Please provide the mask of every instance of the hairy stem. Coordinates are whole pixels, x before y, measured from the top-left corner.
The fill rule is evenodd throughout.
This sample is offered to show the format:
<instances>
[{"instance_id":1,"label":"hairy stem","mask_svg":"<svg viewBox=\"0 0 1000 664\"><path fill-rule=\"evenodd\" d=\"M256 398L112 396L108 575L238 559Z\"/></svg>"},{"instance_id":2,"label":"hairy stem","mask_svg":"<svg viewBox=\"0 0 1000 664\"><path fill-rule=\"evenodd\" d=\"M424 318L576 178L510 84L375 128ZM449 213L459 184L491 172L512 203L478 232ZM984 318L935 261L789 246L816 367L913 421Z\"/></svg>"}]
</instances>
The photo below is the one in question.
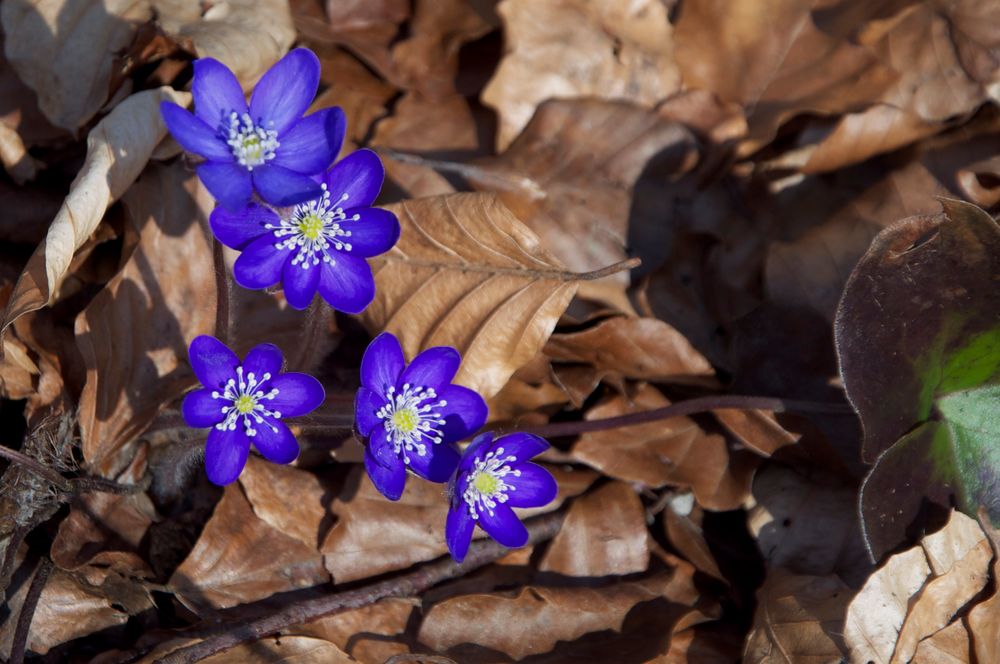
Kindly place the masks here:
<instances>
[{"instance_id":1,"label":"hairy stem","mask_svg":"<svg viewBox=\"0 0 1000 664\"><path fill-rule=\"evenodd\" d=\"M497 560L507 553L508 549L492 540L480 540L472 543L467 556L461 564L448 557L418 567L415 571L352 590L303 601L292 605L274 614L250 622L233 624L220 633L195 644L174 651L158 661L165 664L189 664L244 643L249 643L296 625L310 622L336 613L369 605L386 598L414 596L443 581L461 576ZM559 530L564 516L561 511L540 516L525 522L529 535L528 546L553 538Z\"/></svg>"},{"instance_id":2,"label":"hairy stem","mask_svg":"<svg viewBox=\"0 0 1000 664\"><path fill-rule=\"evenodd\" d=\"M789 400L780 398L737 395L711 395L681 401L661 408L608 418L568 422L561 422L531 427L516 428L517 431L534 434L543 437L565 437L635 425L720 409L763 409L778 412L808 412L851 415L853 411L848 405Z\"/></svg>"},{"instance_id":3,"label":"hairy stem","mask_svg":"<svg viewBox=\"0 0 1000 664\"><path fill-rule=\"evenodd\" d=\"M218 240L213 238L213 257L215 273L217 296L217 305L215 329L215 336L223 343L228 345L231 333L231 307L232 293L224 257L222 244Z\"/></svg>"},{"instance_id":4,"label":"hairy stem","mask_svg":"<svg viewBox=\"0 0 1000 664\"><path fill-rule=\"evenodd\" d=\"M22 664L26 649L31 625L37 604L52 568L52 561L47 558L42 558L39 562L19 614L13 638L9 664Z\"/></svg>"}]
</instances>

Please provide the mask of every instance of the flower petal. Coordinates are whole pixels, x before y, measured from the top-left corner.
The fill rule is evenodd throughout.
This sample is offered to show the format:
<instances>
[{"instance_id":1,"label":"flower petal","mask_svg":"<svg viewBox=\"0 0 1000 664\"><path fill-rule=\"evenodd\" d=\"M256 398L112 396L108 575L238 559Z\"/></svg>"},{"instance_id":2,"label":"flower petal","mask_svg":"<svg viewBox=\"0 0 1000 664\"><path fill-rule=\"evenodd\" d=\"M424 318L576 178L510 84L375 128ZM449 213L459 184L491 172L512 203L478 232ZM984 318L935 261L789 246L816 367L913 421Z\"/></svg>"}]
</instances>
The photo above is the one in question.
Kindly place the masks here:
<instances>
[{"instance_id":1,"label":"flower petal","mask_svg":"<svg viewBox=\"0 0 1000 664\"><path fill-rule=\"evenodd\" d=\"M205 467L207 476L212 483L222 486L229 484L236 480L245 466L249 454L250 442L242 427L238 426L236 430L221 430L213 428L208 435L205 451Z\"/></svg>"},{"instance_id":2,"label":"flower petal","mask_svg":"<svg viewBox=\"0 0 1000 664\"><path fill-rule=\"evenodd\" d=\"M196 116L216 132L224 125L228 127L230 115L235 111L239 116L247 112L247 105L243 91L236 77L230 69L214 58L201 58L194 62L194 73L192 87Z\"/></svg>"},{"instance_id":3,"label":"flower petal","mask_svg":"<svg viewBox=\"0 0 1000 664\"><path fill-rule=\"evenodd\" d=\"M370 343L363 355L360 369L361 385L383 398L390 387L394 387L397 383L405 363L400 343L394 335L388 332L383 332Z\"/></svg>"},{"instance_id":4,"label":"flower petal","mask_svg":"<svg viewBox=\"0 0 1000 664\"><path fill-rule=\"evenodd\" d=\"M453 444L445 442L439 444L427 443L427 454L421 456L414 453L409 453L409 460L408 467L417 475L431 482L443 483L448 481L457 467L461 458L460 454Z\"/></svg>"},{"instance_id":5,"label":"flower petal","mask_svg":"<svg viewBox=\"0 0 1000 664\"><path fill-rule=\"evenodd\" d=\"M514 507L540 507L548 504L556 497L558 490L557 482L549 471L533 463L527 463L515 467L521 473L519 477L514 477L507 479L515 488L507 493L508 497L507 505Z\"/></svg>"},{"instance_id":6,"label":"flower petal","mask_svg":"<svg viewBox=\"0 0 1000 664\"><path fill-rule=\"evenodd\" d=\"M318 88L320 73L320 64L316 55L306 48L298 48L289 52L267 71L256 85L250 101L250 115L256 123L259 119L267 129L276 131L280 137L288 129L302 116L314 99Z\"/></svg>"},{"instance_id":7,"label":"flower petal","mask_svg":"<svg viewBox=\"0 0 1000 664\"><path fill-rule=\"evenodd\" d=\"M273 344L265 343L256 346L248 352L243 362L244 376L253 373L258 383L262 380L262 376L266 373L270 373L272 377L276 377L280 373L283 363L283 355L280 349Z\"/></svg>"},{"instance_id":8,"label":"flower petal","mask_svg":"<svg viewBox=\"0 0 1000 664\"><path fill-rule=\"evenodd\" d=\"M256 423L254 427L257 433L249 439L261 455L270 461L280 464L287 464L294 460L299 454L299 446L294 436L287 426L279 420L266 417L264 423Z\"/></svg>"},{"instance_id":9,"label":"flower petal","mask_svg":"<svg viewBox=\"0 0 1000 664\"><path fill-rule=\"evenodd\" d=\"M466 556L473 534L475 523L468 511L466 504L460 500L453 500L446 519L446 541L450 553L457 562L461 562Z\"/></svg>"},{"instance_id":10,"label":"flower petal","mask_svg":"<svg viewBox=\"0 0 1000 664\"><path fill-rule=\"evenodd\" d=\"M371 257L384 253L393 247L399 239L400 233L400 223L394 214L381 208L359 208L348 212L348 221L342 223L343 227L350 232L351 255L363 257ZM357 220L351 220L355 215Z\"/></svg>"},{"instance_id":11,"label":"flower petal","mask_svg":"<svg viewBox=\"0 0 1000 664\"><path fill-rule=\"evenodd\" d=\"M528 540L528 532L510 507L505 504L497 504L492 515L485 511L479 512L479 524L482 529L495 540L504 546L514 548L524 546Z\"/></svg>"},{"instance_id":12,"label":"flower petal","mask_svg":"<svg viewBox=\"0 0 1000 664\"><path fill-rule=\"evenodd\" d=\"M380 493L387 498L394 501L400 498L405 487L406 479L406 470L402 460L393 455L387 459L388 465L384 465L381 459L376 456L376 452L370 442L365 451L365 468L373 484ZM381 429L375 429L376 434ZM384 434L381 440L385 440Z\"/></svg>"},{"instance_id":13,"label":"flower petal","mask_svg":"<svg viewBox=\"0 0 1000 664\"><path fill-rule=\"evenodd\" d=\"M455 385L449 385L438 392L439 398L447 402L439 411L446 422L441 428L443 441L452 442L461 440L476 432L485 424L488 414L488 410L485 400L476 392L466 387Z\"/></svg>"},{"instance_id":14,"label":"flower petal","mask_svg":"<svg viewBox=\"0 0 1000 664\"><path fill-rule=\"evenodd\" d=\"M346 313L355 314L362 312L374 298L375 286L370 266L363 258L353 256L340 252L333 252L334 263L323 263L319 266L321 271L318 287L319 293L332 308Z\"/></svg>"},{"instance_id":15,"label":"flower petal","mask_svg":"<svg viewBox=\"0 0 1000 664\"><path fill-rule=\"evenodd\" d=\"M337 205L346 210L357 207L368 207L376 200L384 179L384 168L377 154L368 149L359 149L335 164L323 178L334 202L346 194L347 198Z\"/></svg>"},{"instance_id":16,"label":"flower petal","mask_svg":"<svg viewBox=\"0 0 1000 664\"><path fill-rule=\"evenodd\" d=\"M463 454L458 470L460 478L473 469L476 461L489 450L493 442L493 432L487 431L475 437Z\"/></svg>"},{"instance_id":17,"label":"flower petal","mask_svg":"<svg viewBox=\"0 0 1000 664\"><path fill-rule=\"evenodd\" d=\"M250 174L245 167L235 163L207 162L199 165L196 169L198 175L208 190L224 207L233 212L237 211L249 204L253 191L253 186Z\"/></svg>"},{"instance_id":18,"label":"flower petal","mask_svg":"<svg viewBox=\"0 0 1000 664\"><path fill-rule=\"evenodd\" d=\"M334 107L318 111L304 118L280 137L280 144L272 163L306 175L314 175L327 169L336 159L344 139L346 124L344 113L340 108Z\"/></svg>"},{"instance_id":19,"label":"flower petal","mask_svg":"<svg viewBox=\"0 0 1000 664\"><path fill-rule=\"evenodd\" d=\"M224 344L213 336L202 335L195 338L189 346L189 360L195 374L201 383L210 390L222 390L228 380L235 377L236 368L240 363L239 358Z\"/></svg>"},{"instance_id":20,"label":"flower petal","mask_svg":"<svg viewBox=\"0 0 1000 664\"><path fill-rule=\"evenodd\" d=\"M520 462L526 461L546 450L551 446L541 437L532 434L524 433L514 433L503 436L495 441L491 449L503 448L506 455L512 455Z\"/></svg>"},{"instance_id":21,"label":"flower petal","mask_svg":"<svg viewBox=\"0 0 1000 664\"><path fill-rule=\"evenodd\" d=\"M235 212L231 212L223 207L215 207L210 216L210 226L214 235L222 244L235 249L242 249L255 239L266 233L271 233L264 225L269 224L277 225L280 221L277 215L270 209L253 202Z\"/></svg>"},{"instance_id":22,"label":"flower petal","mask_svg":"<svg viewBox=\"0 0 1000 664\"><path fill-rule=\"evenodd\" d=\"M226 417L222 411L224 402L212 397L212 389L204 388L190 392L186 395L182 403L182 411L183 417L188 426L199 428L214 426Z\"/></svg>"},{"instance_id":23,"label":"flower petal","mask_svg":"<svg viewBox=\"0 0 1000 664\"><path fill-rule=\"evenodd\" d=\"M175 103L169 102L162 102L160 108L163 119L170 133L185 150L202 156L211 161L222 162L234 162L231 150L212 128L200 119Z\"/></svg>"},{"instance_id":24,"label":"flower petal","mask_svg":"<svg viewBox=\"0 0 1000 664\"><path fill-rule=\"evenodd\" d=\"M266 202L279 207L290 206L319 197L323 193L320 184L308 176L271 163L253 168L252 175L253 184L259 194Z\"/></svg>"},{"instance_id":25,"label":"flower petal","mask_svg":"<svg viewBox=\"0 0 1000 664\"><path fill-rule=\"evenodd\" d=\"M326 264L314 265L309 260L305 263L294 263L288 260L283 269L282 281L285 297L289 305L298 310L303 310L310 305L316 293L322 268Z\"/></svg>"},{"instance_id":26,"label":"flower petal","mask_svg":"<svg viewBox=\"0 0 1000 664\"><path fill-rule=\"evenodd\" d=\"M381 425L382 421L376 414L381 407L385 404L385 399L381 397L371 390L363 386L358 389L355 401L355 427L360 434L365 437L369 437L375 427Z\"/></svg>"},{"instance_id":27,"label":"flower petal","mask_svg":"<svg viewBox=\"0 0 1000 664\"><path fill-rule=\"evenodd\" d=\"M404 371L399 380L401 384L408 384L425 388L433 388L439 392L451 382L458 370L461 360L459 353L456 349L446 346L440 346L427 349L416 356L411 363Z\"/></svg>"},{"instance_id":28,"label":"flower petal","mask_svg":"<svg viewBox=\"0 0 1000 664\"><path fill-rule=\"evenodd\" d=\"M325 391L319 380L306 373L289 372L280 375L270 381L269 385L270 389L278 389L278 394L271 400L264 402L268 410L276 410L280 412L282 417L294 417L304 415L314 410L325 401Z\"/></svg>"},{"instance_id":29,"label":"flower petal","mask_svg":"<svg viewBox=\"0 0 1000 664\"><path fill-rule=\"evenodd\" d=\"M290 260L290 253L286 250L280 250L275 247L276 240L271 233L258 238L248 245L234 263L233 272L235 280L240 286L250 289L260 289L272 286L280 281L284 264Z\"/></svg>"}]
</instances>

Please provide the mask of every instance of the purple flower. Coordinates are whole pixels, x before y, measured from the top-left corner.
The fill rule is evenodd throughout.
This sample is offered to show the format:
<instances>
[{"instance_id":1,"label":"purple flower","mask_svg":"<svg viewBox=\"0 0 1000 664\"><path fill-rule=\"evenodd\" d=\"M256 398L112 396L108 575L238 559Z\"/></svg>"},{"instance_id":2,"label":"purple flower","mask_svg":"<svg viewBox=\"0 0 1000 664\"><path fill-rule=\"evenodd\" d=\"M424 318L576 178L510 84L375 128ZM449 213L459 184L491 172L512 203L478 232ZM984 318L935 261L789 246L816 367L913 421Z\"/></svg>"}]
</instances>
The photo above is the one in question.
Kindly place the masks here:
<instances>
[{"instance_id":1,"label":"purple flower","mask_svg":"<svg viewBox=\"0 0 1000 664\"><path fill-rule=\"evenodd\" d=\"M374 339L366 350L361 363L361 385L356 396L355 412L357 433L366 440L365 465L372 482L381 493L391 500L399 500L405 486L407 468L422 478L435 482L446 482L458 464L460 455L454 443L477 431L486 421L487 407L482 397L468 388L450 384L460 365L460 356L455 349L448 347L430 348L417 355L409 366L405 366L402 350L397 338L389 333L383 333Z\"/></svg>"},{"instance_id":2,"label":"purple flower","mask_svg":"<svg viewBox=\"0 0 1000 664\"><path fill-rule=\"evenodd\" d=\"M213 427L208 436L205 451L206 472L212 482L219 485L229 484L238 477L246 463L251 443L267 460L287 465L297 457L299 449L293 434L281 420L285 417L304 415L319 406L325 399L324 388L314 377L301 373L281 373L283 359L281 351L273 344L261 344L252 349L241 364L239 358L224 344L214 337L203 335L193 340L189 349L190 363L197 377L205 387L187 394L182 405L183 418L191 427Z\"/></svg>"},{"instance_id":3,"label":"purple flower","mask_svg":"<svg viewBox=\"0 0 1000 664\"><path fill-rule=\"evenodd\" d=\"M384 176L382 164L375 152L363 149L349 155L320 177L321 192L316 198L278 210L253 202L236 212L217 207L210 216L210 225L215 235L225 245L242 251L234 266L234 278L241 286L252 289L266 288L282 282L287 302L294 308L301 309L308 307L317 291L333 308L349 313L360 313L374 299L375 287L371 269L365 259L388 251L400 237L400 225L395 216L386 210L369 207L378 195Z\"/></svg>"},{"instance_id":4,"label":"purple flower","mask_svg":"<svg viewBox=\"0 0 1000 664\"><path fill-rule=\"evenodd\" d=\"M343 112L338 108L324 109L302 118L318 90L320 63L309 49L298 48L288 53L265 73L256 86L248 106L236 76L225 65L211 58L195 60L192 90L196 107L193 115L176 104L168 102L161 103L161 113L170 132L185 149L205 158L197 168L198 174L210 193L226 208L235 211L249 203L255 189L263 200L275 205L286 206L320 196L320 185L310 177L326 169L336 157L342 145L346 124Z\"/></svg>"},{"instance_id":5,"label":"purple flower","mask_svg":"<svg viewBox=\"0 0 1000 664\"><path fill-rule=\"evenodd\" d=\"M513 548L525 545L528 539L528 532L511 508L542 507L556 498L557 482L548 471L528 460L550 447L541 437L518 432L493 440L493 433L484 433L476 438L465 452L449 485L451 502L446 524L446 542L453 558L460 562L465 558L476 523L491 537L504 546Z\"/></svg>"}]
</instances>

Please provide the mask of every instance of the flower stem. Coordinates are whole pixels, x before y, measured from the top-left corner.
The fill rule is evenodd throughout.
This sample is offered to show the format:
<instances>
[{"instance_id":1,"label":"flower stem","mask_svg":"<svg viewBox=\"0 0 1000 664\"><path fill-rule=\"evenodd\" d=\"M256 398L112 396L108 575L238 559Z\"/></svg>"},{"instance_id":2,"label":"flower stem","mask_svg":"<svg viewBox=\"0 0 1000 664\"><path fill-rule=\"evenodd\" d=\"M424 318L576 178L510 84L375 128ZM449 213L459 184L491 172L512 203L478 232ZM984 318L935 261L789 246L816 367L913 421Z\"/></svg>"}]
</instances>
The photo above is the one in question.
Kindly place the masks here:
<instances>
[{"instance_id":1,"label":"flower stem","mask_svg":"<svg viewBox=\"0 0 1000 664\"><path fill-rule=\"evenodd\" d=\"M853 415L853 410L847 404L835 404L790 400L781 398L739 395L709 395L678 402L661 408L608 418L568 422L560 422L531 427L516 428L517 431L549 438L574 436L589 432L600 431L646 423L719 409L763 409L775 412L807 412L843 415Z\"/></svg>"},{"instance_id":2,"label":"flower stem","mask_svg":"<svg viewBox=\"0 0 1000 664\"><path fill-rule=\"evenodd\" d=\"M39 562L18 616L13 638L9 664L23 664L30 628L38 601L52 569L52 561L47 558L42 558Z\"/></svg>"},{"instance_id":3,"label":"flower stem","mask_svg":"<svg viewBox=\"0 0 1000 664\"><path fill-rule=\"evenodd\" d=\"M200 642L177 650L158 661L164 664L189 664L244 643L249 643L289 628L341 612L370 605L385 598L415 596L443 581L461 576L495 561L510 551L491 539L473 542L464 561L458 564L448 556L434 562L419 566L416 570L352 590L340 592L295 603L278 612L250 622L241 621L234 613L233 622L223 627L221 631ZM564 515L562 511L556 511L525 521L529 534L528 546L552 539L560 529Z\"/></svg>"},{"instance_id":4,"label":"flower stem","mask_svg":"<svg viewBox=\"0 0 1000 664\"><path fill-rule=\"evenodd\" d=\"M217 299L217 304L215 328L215 336L224 344L229 344L232 323L231 318L231 306L232 294L223 252L223 245L213 237L213 257L215 272Z\"/></svg>"}]
</instances>

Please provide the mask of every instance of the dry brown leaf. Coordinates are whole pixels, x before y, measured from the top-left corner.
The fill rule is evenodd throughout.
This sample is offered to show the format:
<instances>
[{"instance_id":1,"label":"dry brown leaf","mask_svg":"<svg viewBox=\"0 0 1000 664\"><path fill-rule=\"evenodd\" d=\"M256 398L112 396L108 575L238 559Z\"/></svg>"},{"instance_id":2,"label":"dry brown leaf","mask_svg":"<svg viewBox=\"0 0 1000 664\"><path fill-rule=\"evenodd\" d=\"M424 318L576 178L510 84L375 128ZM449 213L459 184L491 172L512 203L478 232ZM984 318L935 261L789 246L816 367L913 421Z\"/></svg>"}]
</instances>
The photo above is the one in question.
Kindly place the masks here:
<instances>
[{"instance_id":1,"label":"dry brown leaf","mask_svg":"<svg viewBox=\"0 0 1000 664\"><path fill-rule=\"evenodd\" d=\"M196 178L179 162L169 166L152 165L123 198L137 242L129 261L76 319L77 344L87 366L87 380L80 402L80 422L84 460L100 473L114 472L119 467L118 450L143 431L163 406L180 396L195 381L187 363L187 347L196 336L213 332L215 323L216 291L211 245L206 230L206 218L214 203ZM156 325L135 325L140 320L156 321Z\"/></svg>"},{"instance_id":2,"label":"dry brown leaf","mask_svg":"<svg viewBox=\"0 0 1000 664\"><path fill-rule=\"evenodd\" d=\"M541 352L514 373L503 389L487 401L489 409L489 421L508 421L519 420L523 417L544 423L548 420L544 415L537 412L548 407L555 407L567 403L569 398L564 388L554 382L551 364Z\"/></svg>"},{"instance_id":3,"label":"dry brown leaf","mask_svg":"<svg viewBox=\"0 0 1000 664\"><path fill-rule=\"evenodd\" d=\"M703 509L694 503L694 496L689 493L678 493L671 498L662 513L665 534L673 549L693 565L699 571L723 582L728 583L718 564L705 536L702 526L705 513Z\"/></svg>"},{"instance_id":4,"label":"dry brown leaf","mask_svg":"<svg viewBox=\"0 0 1000 664\"><path fill-rule=\"evenodd\" d=\"M67 274L74 255L98 227L108 207L125 192L141 172L154 148L166 134L166 128L160 116L159 103L167 99L186 105L189 95L164 88L136 93L120 104L91 131L88 137L87 157L44 240L31 257L16 285L4 315L2 329L6 329L19 316L46 306L56 299L60 285Z\"/></svg>"},{"instance_id":5,"label":"dry brown leaf","mask_svg":"<svg viewBox=\"0 0 1000 664\"><path fill-rule=\"evenodd\" d=\"M852 111L864 104L876 100L895 76L895 72L881 63L871 50L821 31L814 22L812 3L794 0L705 0L681 5L675 31L677 59L685 86L711 90L724 100L743 104L747 110L750 137L742 149L748 154L770 141L781 123L795 115L803 113L837 114Z\"/></svg>"},{"instance_id":6,"label":"dry brown leaf","mask_svg":"<svg viewBox=\"0 0 1000 664\"><path fill-rule=\"evenodd\" d=\"M323 569L322 559L317 550L274 528L255 515L249 502L239 486L235 484L228 486L192 551L170 578L168 585L182 603L196 612L207 607L224 608L264 598L276 593L320 584L329 581L329 574Z\"/></svg>"},{"instance_id":7,"label":"dry brown leaf","mask_svg":"<svg viewBox=\"0 0 1000 664\"><path fill-rule=\"evenodd\" d=\"M507 53L482 95L483 102L497 110L500 120L497 138L497 150L504 150L528 123L540 103L555 98L595 97L605 99L624 99L650 107L679 89L680 79L673 55L673 30L664 4L655 0L639 0L625 4L611 0L504 0L497 9L503 19Z\"/></svg>"},{"instance_id":8,"label":"dry brown leaf","mask_svg":"<svg viewBox=\"0 0 1000 664\"><path fill-rule=\"evenodd\" d=\"M584 434L571 450L572 457L614 478L656 488L668 485L691 488L699 503L708 509L725 510L738 508L749 494L751 480L760 458L743 450L730 451L724 437L708 433L688 417L679 417L661 421ZM586 419L599 419L663 407L669 403L657 389L642 384L630 397L614 396L587 412Z\"/></svg>"},{"instance_id":9,"label":"dry brown leaf","mask_svg":"<svg viewBox=\"0 0 1000 664\"><path fill-rule=\"evenodd\" d=\"M598 269L626 258L634 186L646 167L655 164L660 188L663 180L675 179L693 167L698 161L698 142L687 128L646 108L621 101L600 99L573 99L542 102L523 131L500 156L478 162L484 172L472 172L471 182L480 190L494 190L515 215L535 231L554 254L572 270L585 271ZM619 291L629 284L627 272L593 285L605 289L613 286ZM602 299L618 303L610 293ZM552 3L535 2L530 6L537 7ZM649 223L663 223L659 215ZM642 3L655 14L650 3ZM628 312L630 305L619 305Z\"/></svg>"},{"instance_id":10,"label":"dry brown leaf","mask_svg":"<svg viewBox=\"0 0 1000 664\"><path fill-rule=\"evenodd\" d=\"M153 15L148 0L80 0L72 2L57 0L6 0L0 8L0 18L6 38L4 47L7 59L19 76L38 96L39 107L53 124L74 132L98 112L113 91L110 87L114 57L130 43L138 23L148 21Z\"/></svg>"},{"instance_id":11,"label":"dry brown leaf","mask_svg":"<svg viewBox=\"0 0 1000 664\"><path fill-rule=\"evenodd\" d=\"M552 335L544 348L545 354L554 362L579 362L589 364L602 372L619 373L632 379L703 382L714 376L714 370L707 360L673 327L657 319L619 316L607 319L590 328L579 332Z\"/></svg>"},{"instance_id":12,"label":"dry brown leaf","mask_svg":"<svg viewBox=\"0 0 1000 664\"><path fill-rule=\"evenodd\" d=\"M757 540L760 551L771 568L784 568L793 573L821 577L836 574L854 588L860 586L873 570L863 543L858 517L856 487L834 476L811 470L804 474L793 469L770 464L756 474L753 485L753 494L757 504L749 511L747 519L750 532Z\"/></svg>"},{"instance_id":13,"label":"dry brown leaf","mask_svg":"<svg viewBox=\"0 0 1000 664\"><path fill-rule=\"evenodd\" d=\"M0 122L0 161L7 172L16 183L21 184L34 178L38 169L38 165L28 152L23 141L17 132L4 124Z\"/></svg>"},{"instance_id":14,"label":"dry brown leaf","mask_svg":"<svg viewBox=\"0 0 1000 664\"><path fill-rule=\"evenodd\" d=\"M972 639L977 661L982 662L988 661L995 653L1000 652L1000 588L995 581L1000 578L1000 533L989 524L980 521L989 538L994 551L994 558L990 568L996 589L993 594L972 608L967 617L967 626Z\"/></svg>"},{"instance_id":15,"label":"dry brown leaf","mask_svg":"<svg viewBox=\"0 0 1000 664\"><path fill-rule=\"evenodd\" d=\"M555 588L531 586L520 589L517 593L471 594L448 599L431 607L426 613L418 635L420 642L461 661L497 661L496 654L492 659L473 656L486 648L518 660L529 656L550 653L560 641L573 641L588 633L609 630L622 633L628 615L638 606L647 603L655 607L659 638L669 643L669 633L680 624L690 624L704 619L704 614L690 607L692 585L687 568L679 568L646 579L620 582L601 588ZM566 661L554 656L552 661Z\"/></svg>"},{"instance_id":16,"label":"dry brown leaf","mask_svg":"<svg viewBox=\"0 0 1000 664\"><path fill-rule=\"evenodd\" d=\"M316 475L291 466L271 463L255 456L250 456L246 467L239 477L239 481L254 512L258 517L278 531L296 538L309 547L318 548L322 533L321 528L328 513L323 504L325 490Z\"/></svg>"},{"instance_id":17,"label":"dry brown leaf","mask_svg":"<svg viewBox=\"0 0 1000 664\"><path fill-rule=\"evenodd\" d=\"M772 570L757 593L757 607L752 627L744 650L743 661L749 664L828 664L842 660L844 650L841 635L846 607L852 596L852 591L837 576L799 576L779 568Z\"/></svg>"},{"instance_id":18,"label":"dry brown leaf","mask_svg":"<svg viewBox=\"0 0 1000 664\"><path fill-rule=\"evenodd\" d=\"M359 143L368 135L373 123L385 114L386 107L396 92L392 86L377 78L357 60L345 51L336 49L318 52L321 63L321 84L327 86L317 97L309 112L332 106L340 106L346 115L347 136L353 143Z\"/></svg>"},{"instance_id":19,"label":"dry brown leaf","mask_svg":"<svg viewBox=\"0 0 1000 664\"><path fill-rule=\"evenodd\" d=\"M390 598L365 607L344 612L289 629L288 633L317 637L333 643L360 662L382 663L395 655L410 652L407 626L421 602L415 598Z\"/></svg>"},{"instance_id":20,"label":"dry brown leaf","mask_svg":"<svg viewBox=\"0 0 1000 664\"><path fill-rule=\"evenodd\" d=\"M911 661L914 664L966 664L971 661L970 656L970 638L965 626L961 620L956 620L947 627L920 641Z\"/></svg>"},{"instance_id":21,"label":"dry brown leaf","mask_svg":"<svg viewBox=\"0 0 1000 664\"><path fill-rule=\"evenodd\" d=\"M402 233L399 243L387 254L373 260L377 295L361 318L372 333L386 329L398 337L408 358L431 346L448 345L457 348L464 359L456 381L489 398L501 389L513 373L538 353L576 291L580 275L564 270L544 249L538 239L496 198L487 194L458 194L408 201L390 207L400 220Z\"/></svg>"},{"instance_id":22,"label":"dry brown leaf","mask_svg":"<svg viewBox=\"0 0 1000 664\"><path fill-rule=\"evenodd\" d=\"M890 557L883 566L871 576L849 605L844 630L844 637L852 661L867 661L882 664L910 661L921 641L945 628L956 613L981 591L989 579L989 564L993 556L989 541L976 521L958 512L953 513L943 529L922 539L918 546Z\"/></svg>"},{"instance_id":23,"label":"dry brown leaf","mask_svg":"<svg viewBox=\"0 0 1000 664\"><path fill-rule=\"evenodd\" d=\"M646 571L649 564L649 534L646 527L646 515L641 501L631 486L621 482L611 482L574 501L570 507L559 533L553 539L539 565L539 570L571 576L592 577L638 573Z\"/></svg>"},{"instance_id":24,"label":"dry brown leaf","mask_svg":"<svg viewBox=\"0 0 1000 664\"><path fill-rule=\"evenodd\" d=\"M444 486L427 482L410 481L401 499L395 502L387 501L374 487L361 466L355 466L346 482L343 492L334 501L330 509L339 519L327 535L321 548L326 566L336 583L343 583L406 568L414 564L435 558L447 552L444 533L448 504ZM564 500L585 490L596 477L594 473L550 468L559 483L559 493L556 499L545 507L517 511L523 516L544 513L558 508ZM477 530L475 537L486 536Z\"/></svg>"},{"instance_id":25,"label":"dry brown leaf","mask_svg":"<svg viewBox=\"0 0 1000 664\"><path fill-rule=\"evenodd\" d=\"M236 647L200 660L206 664L350 664L357 661L335 645L323 639L300 636L283 636L263 639Z\"/></svg>"},{"instance_id":26,"label":"dry brown leaf","mask_svg":"<svg viewBox=\"0 0 1000 664\"><path fill-rule=\"evenodd\" d=\"M253 83L290 48L296 37L288 0L227 0L223 2L193 3L186 0L149 0L157 12L157 21L164 31L180 40L190 40L198 56L218 59L231 69L246 89Z\"/></svg>"},{"instance_id":27,"label":"dry brown leaf","mask_svg":"<svg viewBox=\"0 0 1000 664\"><path fill-rule=\"evenodd\" d=\"M393 67L389 45L396 38L401 26L410 16L412 3L408 0L325 0L326 16L321 18L307 7L305 16L297 17L298 27L304 32L321 40L331 40L346 47L356 53L368 64L384 77L391 78ZM299 1L295 5L300 6L307 3Z\"/></svg>"}]
</instances>

